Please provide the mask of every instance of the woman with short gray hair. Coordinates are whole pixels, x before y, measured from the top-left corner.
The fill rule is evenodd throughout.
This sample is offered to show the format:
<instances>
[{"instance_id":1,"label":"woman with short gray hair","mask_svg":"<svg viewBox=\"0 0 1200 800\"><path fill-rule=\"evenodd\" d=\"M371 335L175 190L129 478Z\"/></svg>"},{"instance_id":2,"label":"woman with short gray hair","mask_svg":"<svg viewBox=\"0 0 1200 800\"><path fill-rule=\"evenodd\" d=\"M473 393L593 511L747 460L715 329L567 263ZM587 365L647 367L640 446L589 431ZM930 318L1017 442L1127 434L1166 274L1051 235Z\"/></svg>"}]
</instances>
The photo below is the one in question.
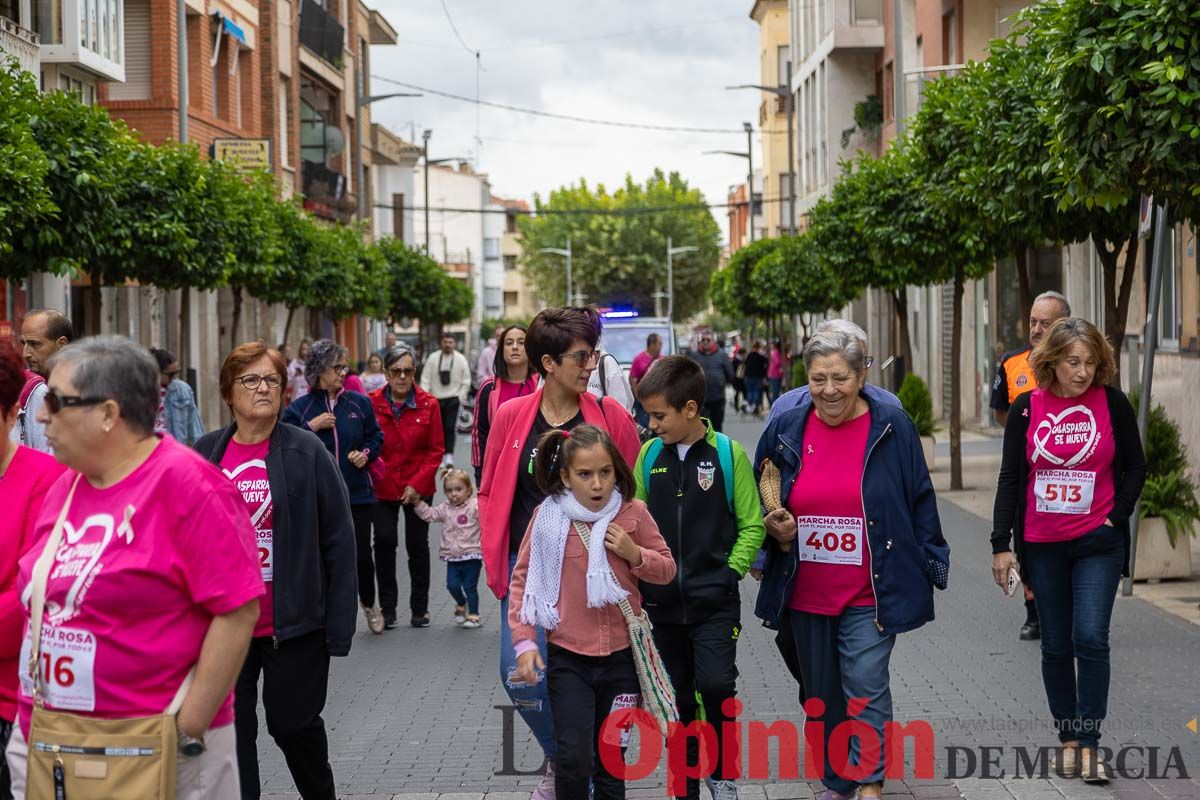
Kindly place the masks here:
<instances>
[{"instance_id":1,"label":"woman with short gray hair","mask_svg":"<svg viewBox=\"0 0 1200 800\"><path fill-rule=\"evenodd\" d=\"M756 613L770 629L789 626L805 696L824 702L824 792L819 800L848 800L858 789L862 798L881 796L884 768L881 748L873 761L864 763L862 737L855 737L846 756L832 752L829 739L840 723L854 716L874 730L881 747L892 710L888 667L896 635L919 627L934 618L933 587L946 588L950 552L941 532L935 496L915 427L904 411L878 402L863 392L867 367L865 345L859 338L831 329L812 336L803 352L811 393L794 408L769 423L758 445L755 461L768 510L766 555ZM847 708L847 698L866 698L865 708Z\"/></svg>"},{"instance_id":2,"label":"woman with short gray hair","mask_svg":"<svg viewBox=\"0 0 1200 800\"><path fill-rule=\"evenodd\" d=\"M237 796L239 790L233 719L233 686L244 658L264 591L250 518L236 489L217 470L175 439L153 433L159 390L159 369L149 352L127 339L109 336L84 339L63 348L48 363L48 394L39 416L54 447L55 457L70 469L49 490L35 527L33 547L21 563L17 591L44 598L45 616L33 621L28 607L21 665L52 663L69 651L73 674L55 670L22 671L18 726L7 749L15 797L48 797L55 793L49 778L38 771L27 786L30 729L43 741L52 735L44 711L103 719L149 718L174 708L179 749L175 796L181 800ZM46 578L33 581L34 564L43 557L51 560ZM68 797L75 773L69 763L73 756L65 754ZM59 547L64 529L70 529L72 547ZM35 653L30 630L41 629ZM129 602L129 598L153 598L153 602Z\"/></svg>"}]
</instances>

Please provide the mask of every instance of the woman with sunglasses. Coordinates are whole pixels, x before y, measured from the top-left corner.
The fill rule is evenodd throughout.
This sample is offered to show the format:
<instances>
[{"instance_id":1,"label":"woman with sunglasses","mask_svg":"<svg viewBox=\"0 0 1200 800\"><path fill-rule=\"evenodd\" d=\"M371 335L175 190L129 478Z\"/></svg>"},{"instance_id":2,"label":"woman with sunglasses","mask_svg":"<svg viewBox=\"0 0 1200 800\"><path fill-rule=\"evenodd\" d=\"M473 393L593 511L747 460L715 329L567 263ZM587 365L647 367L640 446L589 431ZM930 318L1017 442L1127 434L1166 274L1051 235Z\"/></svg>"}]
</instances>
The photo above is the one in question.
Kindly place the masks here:
<instances>
[{"instance_id":1,"label":"woman with sunglasses","mask_svg":"<svg viewBox=\"0 0 1200 800\"><path fill-rule=\"evenodd\" d=\"M359 541L370 535L376 501L368 465L378 458L383 445L383 437L369 399L365 395L344 389L344 381L349 371L347 349L328 339L321 339L311 344L305 364L305 375L310 388L310 393L291 402L283 413L282 422L314 432L332 455L339 468L349 496L356 537Z\"/></svg>"},{"instance_id":2,"label":"woman with sunglasses","mask_svg":"<svg viewBox=\"0 0 1200 800\"><path fill-rule=\"evenodd\" d=\"M489 587L501 601L500 676L510 697L542 747L547 759L547 773L533 794L534 800L553 800L554 791L555 736L545 679L531 686L517 680L515 657L508 619L508 581L534 511L546 496L539 487L534 467L539 439L549 430L570 430L581 424L595 425L607 432L628 464L634 464L641 445L630 413L612 397L598 399L587 391L589 380L599 361L598 345L602 328L600 314L593 308L548 308L538 314L528 328L524 345L529 362L542 378L542 385L531 394L516 398L499 407L491 422L478 497L484 559ZM538 630L538 644L543 661L547 658L544 633Z\"/></svg>"},{"instance_id":3,"label":"woman with sunglasses","mask_svg":"<svg viewBox=\"0 0 1200 800\"><path fill-rule=\"evenodd\" d=\"M399 517L403 507L410 587L411 626L419 628L429 626L428 601L431 571L428 526L416 513L415 504L420 500L430 503L436 490L435 479L444 454L444 438L439 400L416 384L417 357L407 345L397 343L384 354L384 363L388 384L369 395L375 418L383 433L383 448L377 468L373 470L376 503L373 552L369 534L358 538L358 574L359 596L371 630L377 634L397 625L398 588L396 574ZM377 581L379 604L375 606Z\"/></svg>"},{"instance_id":4,"label":"woman with sunglasses","mask_svg":"<svg viewBox=\"0 0 1200 800\"><path fill-rule=\"evenodd\" d=\"M257 747L258 678L263 678L263 702L268 730L283 752L299 793L306 798L334 798L335 792L322 713L326 701L330 656L348 656L355 627L355 541L349 501L335 464L318 440L290 425L278 424L286 383L286 363L282 356L259 341L240 345L227 356L219 375L220 395L232 413L233 424L200 438L194 448L222 471L238 491L253 524L259 566L266 588L250 647L236 684L234 711L241 798L259 798L260 788Z\"/></svg>"}]
</instances>

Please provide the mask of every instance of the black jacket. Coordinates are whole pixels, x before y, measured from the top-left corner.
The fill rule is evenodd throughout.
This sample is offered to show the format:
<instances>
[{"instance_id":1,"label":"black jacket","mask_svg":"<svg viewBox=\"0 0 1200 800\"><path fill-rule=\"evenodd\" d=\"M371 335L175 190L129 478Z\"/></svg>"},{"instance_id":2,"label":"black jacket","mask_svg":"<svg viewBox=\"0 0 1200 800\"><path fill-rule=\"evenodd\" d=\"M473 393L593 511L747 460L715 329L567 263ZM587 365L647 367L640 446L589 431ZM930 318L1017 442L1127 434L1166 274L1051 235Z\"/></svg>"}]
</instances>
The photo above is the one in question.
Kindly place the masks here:
<instances>
[{"instance_id":1,"label":"black jacket","mask_svg":"<svg viewBox=\"0 0 1200 800\"><path fill-rule=\"evenodd\" d=\"M324 628L328 649L332 656L347 656L355 630L357 609L356 545L348 495L334 459L317 436L293 426L277 423L271 435L266 469L274 506L274 580L272 584L274 607L274 636L281 642ZM193 446L198 453L218 466L237 425L206 434Z\"/></svg>"},{"instance_id":2,"label":"black jacket","mask_svg":"<svg viewBox=\"0 0 1200 800\"><path fill-rule=\"evenodd\" d=\"M706 377L706 391L705 402L725 401L725 386L734 380L734 374L731 360L723 350L719 348L711 352L707 352L697 349L690 352L690 357L702 366Z\"/></svg>"},{"instance_id":3,"label":"black jacket","mask_svg":"<svg viewBox=\"0 0 1200 800\"><path fill-rule=\"evenodd\" d=\"M1026 392L1014 400L1009 411L1004 433L1002 458L994 507L991 540L993 553L1012 551L1024 570L1024 540L1023 533L1029 468L1026 453L1031 392ZM1105 386L1106 396L1115 446L1113 470L1114 488L1114 506L1109 516L1125 537L1125 564L1122 574L1129 575L1130 536L1129 521L1142 490L1146 475L1146 464L1135 413L1125 394L1117 387Z\"/></svg>"}]
</instances>

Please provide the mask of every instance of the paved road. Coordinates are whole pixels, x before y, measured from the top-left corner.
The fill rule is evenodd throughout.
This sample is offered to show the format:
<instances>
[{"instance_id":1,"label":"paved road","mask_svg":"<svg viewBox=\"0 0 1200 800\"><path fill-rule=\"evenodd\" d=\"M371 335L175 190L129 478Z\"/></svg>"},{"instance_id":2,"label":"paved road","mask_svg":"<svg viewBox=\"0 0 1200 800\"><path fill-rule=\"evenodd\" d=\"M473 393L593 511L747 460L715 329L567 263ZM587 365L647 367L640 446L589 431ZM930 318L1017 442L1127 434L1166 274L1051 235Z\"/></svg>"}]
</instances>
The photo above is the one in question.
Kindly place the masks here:
<instances>
[{"instance_id":1,"label":"paved road","mask_svg":"<svg viewBox=\"0 0 1200 800\"><path fill-rule=\"evenodd\" d=\"M937 621L900 638L891 664L896 720L928 719L937 734L938 778L887 783L887 795L934 800L959 797L980 800L1104 800L1111 797L1152 800L1200 798L1200 738L1183 726L1200 712L1200 630L1139 600L1118 600L1113 627L1113 676L1107 745L1160 746L1162 763L1172 745L1178 747L1191 779L1118 780L1106 787L1090 787L1078 781L1012 779L1016 756L1008 749L999 757L1010 778L946 777L946 747L1052 746L1057 741L1047 727L1037 647L1015 639L1024 610L1018 600L1005 600L990 582L987 522L943 501L942 522L953 551L950 590L938 594ZM465 631L452 625L450 596L440 588L445 569L435 560L430 629L403 628L372 637L361 624L351 657L334 660L327 714L334 770L343 798L401 795L407 800L496 800L525 800L538 777L495 775L502 767L503 714L492 707L508 703L497 676L498 604L482 586L484 628ZM740 693L747 706L742 720L801 720L795 690L768 635L752 618L754 583L743 583L743 619L747 626L739 647ZM260 742L265 795L274 799L296 797L283 759L268 738ZM779 800L813 797L806 782L744 782L744 800ZM536 770L542 757L518 719L513 753L519 769ZM761 429L761 423L733 420L728 431L751 449ZM663 797L661 773L629 787L630 798ZM460 463L468 463L466 443L457 447ZM1131 756L1130 766L1144 765L1145 756Z\"/></svg>"}]
</instances>

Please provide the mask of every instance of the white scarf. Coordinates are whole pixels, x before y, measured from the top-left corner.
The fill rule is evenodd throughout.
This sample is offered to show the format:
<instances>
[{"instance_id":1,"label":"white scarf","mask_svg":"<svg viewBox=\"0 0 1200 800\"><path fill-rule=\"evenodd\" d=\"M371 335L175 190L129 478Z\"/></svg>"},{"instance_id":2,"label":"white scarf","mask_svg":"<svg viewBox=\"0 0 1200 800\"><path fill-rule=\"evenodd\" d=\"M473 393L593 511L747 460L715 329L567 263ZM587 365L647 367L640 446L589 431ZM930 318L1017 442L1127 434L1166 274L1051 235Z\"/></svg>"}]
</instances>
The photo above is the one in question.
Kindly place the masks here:
<instances>
[{"instance_id":1,"label":"white scarf","mask_svg":"<svg viewBox=\"0 0 1200 800\"><path fill-rule=\"evenodd\" d=\"M587 606L594 608L618 603L629 594L617 581L610 566L604 541L608 526L616 516L623 502L620 492L614 489L609 501L601 510L593 512L582 506L569 491L550 496L539 506L535 523L531 532L529 564L520 618L522 622L553 631L559 623L558 604L565 546L575 520L590 524L587 575Z\"/></svg>"}]
</instances>

